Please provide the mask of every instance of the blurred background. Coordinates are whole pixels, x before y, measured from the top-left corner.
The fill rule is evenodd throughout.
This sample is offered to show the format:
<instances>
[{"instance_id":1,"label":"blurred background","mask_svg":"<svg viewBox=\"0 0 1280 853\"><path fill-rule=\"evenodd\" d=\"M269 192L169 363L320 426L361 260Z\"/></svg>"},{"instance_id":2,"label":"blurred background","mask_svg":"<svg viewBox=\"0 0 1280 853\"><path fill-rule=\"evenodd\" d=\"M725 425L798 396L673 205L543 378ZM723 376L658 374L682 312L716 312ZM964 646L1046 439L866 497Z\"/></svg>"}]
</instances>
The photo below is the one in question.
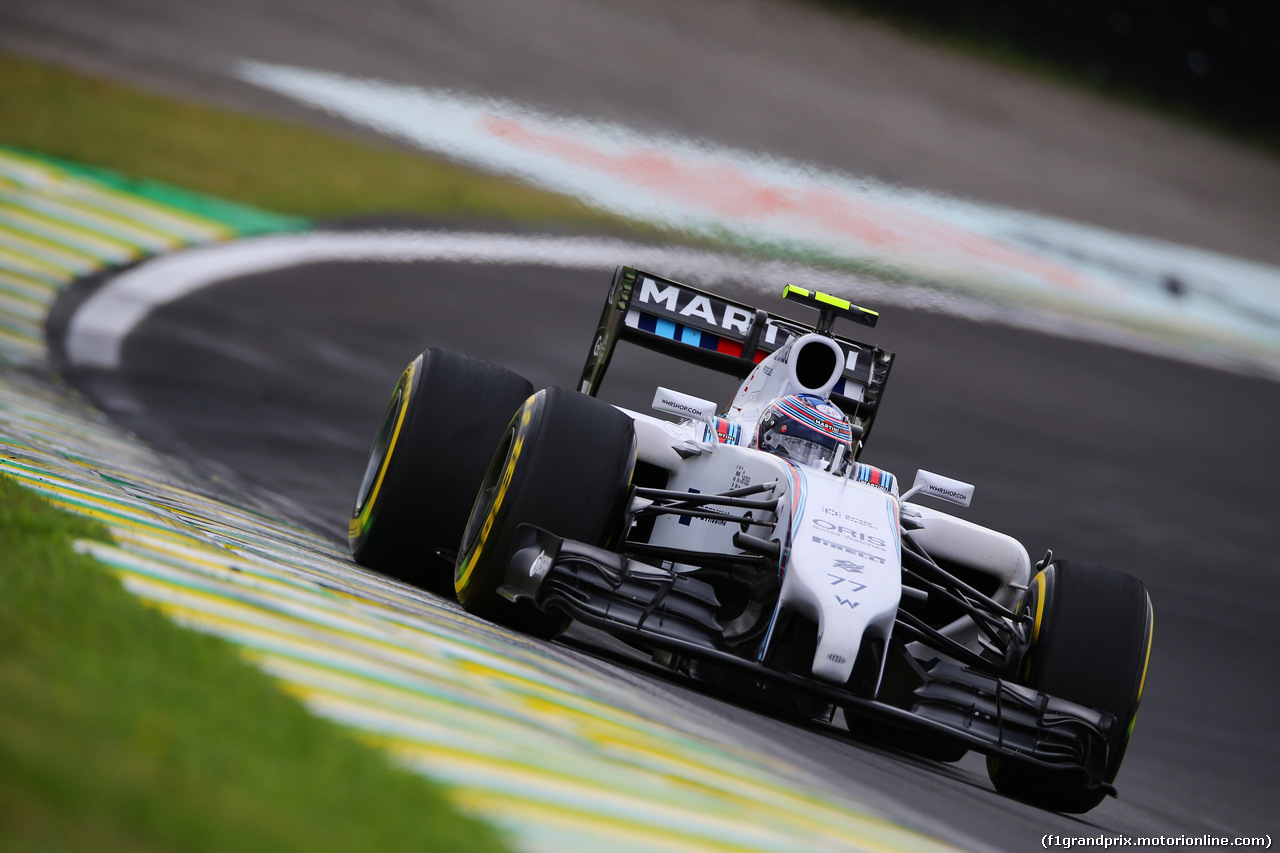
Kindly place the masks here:
<instances>
[{"instance_id":1,"label":"blurred background","mask_svg":"<svg viewBox=\"0 0 1280 853\"><path fill-rule=\"evenodd\" d=\"M1272 41L1280 26L1280 9L1264 0L1140 2L1125 0L958 0L946 3L918 0L824 0L830 8L867 13L920 34L946 38L959 45L1030 64L1087 82L1098 90L1199 117L1274 147L1280 139L1280 60Z\"/></svg>"}]
</instances>

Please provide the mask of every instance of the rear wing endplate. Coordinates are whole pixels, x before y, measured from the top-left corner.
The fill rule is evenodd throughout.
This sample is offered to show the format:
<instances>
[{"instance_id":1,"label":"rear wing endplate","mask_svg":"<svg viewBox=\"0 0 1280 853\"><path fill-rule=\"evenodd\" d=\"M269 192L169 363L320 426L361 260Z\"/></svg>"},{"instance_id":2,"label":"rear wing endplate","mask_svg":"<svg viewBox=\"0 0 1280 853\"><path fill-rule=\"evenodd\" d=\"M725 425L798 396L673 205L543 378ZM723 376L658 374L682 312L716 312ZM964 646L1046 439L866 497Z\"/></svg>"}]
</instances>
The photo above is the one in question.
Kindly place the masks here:
<instances>
[{"instance_id":1,"label":"rear wing endplate","mask_svg":"<svg viewBox=\"0 0 1280 853\"><path fill-rule=\"evenodd\" d=\"M580 380L579 390L594 397L598 393L618 340L627 341L687 362L745 379L754 366L793 337L813 332L816 328L631 267L619 267L615 272L608 297ZM831 395L832 401L869 436L894 357L891 352L828 332L832 321L825 314L820 316L821 333L829 334L845 353L845 368ZM843 311L839 314L871 326L875 319L859 320L853 315L873 313L855 308L854 312Z\"/></svg>"}]
</instances>

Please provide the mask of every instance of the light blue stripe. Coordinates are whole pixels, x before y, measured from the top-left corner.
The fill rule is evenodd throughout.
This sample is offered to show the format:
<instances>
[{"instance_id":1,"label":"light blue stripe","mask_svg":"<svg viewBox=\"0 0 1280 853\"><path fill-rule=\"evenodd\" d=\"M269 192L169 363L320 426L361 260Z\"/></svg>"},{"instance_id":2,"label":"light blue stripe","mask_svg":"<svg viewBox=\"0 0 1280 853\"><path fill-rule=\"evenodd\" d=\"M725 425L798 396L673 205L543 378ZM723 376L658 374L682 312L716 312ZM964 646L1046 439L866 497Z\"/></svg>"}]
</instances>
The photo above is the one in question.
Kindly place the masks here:
<instances>
[{"instance_id":1,"label":"light blue stripe","mask_svg":"<svg viewBox=\"0 0 1280 853\"><path fill-rule=\"evenodd\" d=\"M655 325L655 334L670 339L675 339L675 324L671 321L663 319L657 319Z\"/></svg>"},{"instance_id":2,"label":"light blue stripe","mask_svg":"<svg viewBox=\"0 0 1280 853\"><path fill-rule=\"evenodd\" d=\"M681 329L680 338L681 342L695 346L700 346L701 342L702 333L697 329L686 326Z\"/></svg>"}]
</instances>

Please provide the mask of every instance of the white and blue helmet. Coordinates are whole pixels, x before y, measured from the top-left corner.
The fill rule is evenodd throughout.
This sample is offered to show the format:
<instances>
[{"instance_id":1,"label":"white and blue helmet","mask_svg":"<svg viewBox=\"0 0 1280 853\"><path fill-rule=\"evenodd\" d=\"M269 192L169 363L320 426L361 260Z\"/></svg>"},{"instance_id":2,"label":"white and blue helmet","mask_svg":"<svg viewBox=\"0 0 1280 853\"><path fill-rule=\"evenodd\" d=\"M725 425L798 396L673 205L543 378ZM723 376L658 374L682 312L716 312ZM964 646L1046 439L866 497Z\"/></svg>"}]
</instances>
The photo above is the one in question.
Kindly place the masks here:
<instances>
[{"instance_id":1,"label":"white and blue helmet","mask_svg":"<svg viewBox=\"0 0 1280 853\"><path fill-rule=\"evenodd\" d=\"M852 451L852 429L849 421L842 411L821 397L810 394L800 394L779 398L767 406L758 423L756 438L758 448L798 464L838 474Z\"/></svg>"}]
</instances>

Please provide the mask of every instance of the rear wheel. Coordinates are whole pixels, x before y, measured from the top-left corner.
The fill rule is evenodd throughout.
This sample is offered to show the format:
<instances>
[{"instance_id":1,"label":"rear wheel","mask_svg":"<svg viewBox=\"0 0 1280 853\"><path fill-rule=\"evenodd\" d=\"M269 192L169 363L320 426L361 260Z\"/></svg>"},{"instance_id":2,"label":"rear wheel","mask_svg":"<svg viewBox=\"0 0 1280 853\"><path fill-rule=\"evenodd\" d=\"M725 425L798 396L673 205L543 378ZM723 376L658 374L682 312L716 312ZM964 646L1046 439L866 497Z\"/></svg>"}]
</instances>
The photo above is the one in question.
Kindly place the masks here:
<instances>
[{"instance_id":1,"label":"rear wheel","mask_svg":"<svg viewBox=\"0 0 1280 853\"><path fill-rule=\"evenodd\" d=\"M477 492L495 446L516 408L533 392L530 382L504 368L451 351L428 349L407 366L396 385L371 448L367 468L356 497L349 528L349 545L357 563L444 595L452 594L452 553L462 535L468 517L471 497Z\"/></svg>"},{"instance_id":2,"label":"rear wheel","mask_svg":"<svg viewBox=\"0 0 1280 853\"><path fill-rule=\"evenodd\" d=\"M1092 564L1056 561L1035 576L1022 599L1019 611L1034 616L1032 643L1022 663L1019 681L1041 692L1113 714L1119 727L1107 759L1104 781L1113 784L1123 759L1142 695L1152 639L1153 610L1143 582L1127 574ZM1104 789L1087 787L1073 777L1003 758L989 757L987 770L997 790L1007 795L1057 812L1084 813L1098 805L1106 795Z\"/></svg>"},{"instance_id":3,"label":"rear wheel","mask_svg":"<svg viewBox=\"0 0 1280 853\"><path fill-rule=\"evenodd\" d=\"M454 584L460 603L468 611L494 622L545 638L559 634L570 620L559 614L543 613L527 601L511 602L497 592L504 582L517 526L530 523L561 537L605 547L620 535L626 497L635 462L635 440L632 419L593 397L559 388L548 388L532 396L521 406L505 432L482 483L460 544Z\"/></svg>"}]
</instances>

